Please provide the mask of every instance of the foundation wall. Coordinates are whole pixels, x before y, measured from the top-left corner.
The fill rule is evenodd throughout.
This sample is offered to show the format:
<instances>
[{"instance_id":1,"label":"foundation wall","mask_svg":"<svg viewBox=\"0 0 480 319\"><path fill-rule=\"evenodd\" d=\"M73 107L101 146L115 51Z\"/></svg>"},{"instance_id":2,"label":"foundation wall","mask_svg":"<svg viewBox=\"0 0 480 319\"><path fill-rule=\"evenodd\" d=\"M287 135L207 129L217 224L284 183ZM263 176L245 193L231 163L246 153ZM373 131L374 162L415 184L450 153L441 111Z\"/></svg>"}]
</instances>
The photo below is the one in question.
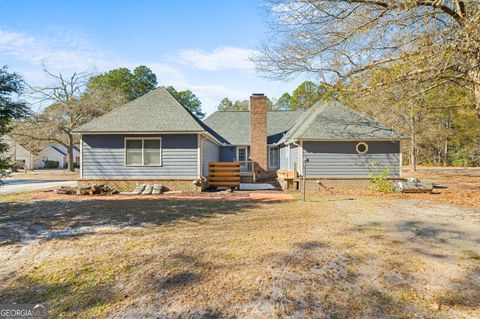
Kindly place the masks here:
<instances>
[{"instance_id":1,"label":"foundation wall","mask_svg":"<svg viewBox=\"0 0 480 319\"><path fill-rule=\"evenodd\" d=\"M332 189L368 189L372 184L369 179L306 179L306 191L316 191ZM302 186L301 180L297 181L291 180L286 180L278 179L284 190L301 190ZM389 181L393 184L397 179L392 179Z\"/></svg>"},{"instance_id":2,"label":"foundation wall","mask_svg":"<svg viewBox=\"0 0 480 319\"><path fill-rule=\"evenodd\" d=\"M137 185L142 184L151 184L149 185L158 184L163 185L166 191L201 191L203 186L198 186L194 185L194 180L190 179L142 179L130 180L94 179L84 179L77 181L79 187L83 187L94 184L101 184L106 185L115 189L121 192L126 191L132 191Z\"/></svg>"}]
</instances>

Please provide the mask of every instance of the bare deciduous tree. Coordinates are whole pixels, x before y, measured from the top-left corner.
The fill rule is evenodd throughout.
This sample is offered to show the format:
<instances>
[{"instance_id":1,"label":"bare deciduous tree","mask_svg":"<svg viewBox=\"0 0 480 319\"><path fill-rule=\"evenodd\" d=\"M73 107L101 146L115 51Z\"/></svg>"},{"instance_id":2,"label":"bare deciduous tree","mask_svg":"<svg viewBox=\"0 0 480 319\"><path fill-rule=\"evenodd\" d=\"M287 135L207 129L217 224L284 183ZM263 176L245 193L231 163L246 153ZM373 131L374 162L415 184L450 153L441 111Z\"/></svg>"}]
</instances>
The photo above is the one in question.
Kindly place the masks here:
<instances>
[{"instance_id":1,"label":"bare deciduous tree","mask_svg":"<svg viewBox=\"0 0 480 319\"><path fill-rule=\"evenodd\" d=\"M74 171L74 164L73 152L74 146L77 141L75 135L71 132L79 126L109 111L114 107L122 104L126 102L126 96L117 90L91 90L85 92L86 85L91 75L85 72L79 73L74 73L70 76L66 77L60 73L56 75L44 68L45 72L52 81L52 85L43 87L30 87L32 96L37 102L51 104L41 112L22 122L18 123L14 131L15 135L39 141L48 141L58 143L66 147L68 151L68 170Z\"/></svg>"},{"instance_id":2,"label":"bare deciduous tree","mask_svg":"<svg viewBox=\"0 0 480 319\"><path fill-rule=\"evenodd\" d=\"M268 7L272 17L272 35L254 60L258 69L265 72L273 78L286 78L302 73L313 73L323 82L330 85L344 84L364 75L366 71L389 69L389 73L370 82L370 86L364 86L365 90L411 81L430 83L422 90L429 90L448 83L470 86L474 92L476 108L480 116L480 1L473 0L274 0ZM392 68L393 64L400 67Z\"/></svg>"}]
</instances>

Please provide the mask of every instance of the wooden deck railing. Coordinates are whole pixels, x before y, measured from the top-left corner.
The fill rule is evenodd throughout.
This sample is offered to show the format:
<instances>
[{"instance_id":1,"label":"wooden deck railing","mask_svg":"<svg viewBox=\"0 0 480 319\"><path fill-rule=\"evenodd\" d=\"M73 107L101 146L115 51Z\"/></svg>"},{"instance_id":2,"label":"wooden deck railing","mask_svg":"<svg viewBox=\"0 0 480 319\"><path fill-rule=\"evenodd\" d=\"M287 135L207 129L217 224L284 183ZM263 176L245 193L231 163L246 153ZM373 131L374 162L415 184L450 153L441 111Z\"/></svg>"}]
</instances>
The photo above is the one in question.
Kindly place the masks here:
<instances>
[{"instance_id":1,"label":"wooden deck railing","mask_svg":"<svg viewBox=\"0 0 480 319\"><path fill-rule=\"evenodd\" d=\"M208 185L215 187L231 187L231 188L240 186L240 162L209 162L209 168Z\"/></svg>"}]
</instances>

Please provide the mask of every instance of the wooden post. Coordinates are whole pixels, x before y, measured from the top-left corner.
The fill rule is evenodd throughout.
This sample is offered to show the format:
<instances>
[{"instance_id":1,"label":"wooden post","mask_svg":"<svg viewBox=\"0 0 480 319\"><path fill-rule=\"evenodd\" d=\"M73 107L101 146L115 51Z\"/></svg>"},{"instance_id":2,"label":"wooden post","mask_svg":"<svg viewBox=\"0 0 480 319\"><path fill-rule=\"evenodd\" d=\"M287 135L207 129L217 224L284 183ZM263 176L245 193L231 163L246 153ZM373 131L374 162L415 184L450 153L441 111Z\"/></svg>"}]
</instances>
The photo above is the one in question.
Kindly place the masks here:
<instances>
[{"instance_id":1,"label":"wooden post","mask_svg":"<svg viewBox=\"0 0 480 319\"><path fill-rule=\"evenodd\" d=\"M306 191L306 165L309 161L308 158L304 158L306 159L303 159L302 168L303 172L302 173L302 201L304 201L305 203L306 199L305 193Z\"/></svg>"},{"instance_id":2,"label":"wooden post","mask_svg":"<svg viewBox=\"0 0 480 319\"><path fill-rule=\"evenodd\" d=\"M257 182L256 181L255 167L255 163L256 162L252 161L249 163L251 164L252 174L253 183ZM247 164L248 166L248 161Z\"/></svg>"}]
</instances>

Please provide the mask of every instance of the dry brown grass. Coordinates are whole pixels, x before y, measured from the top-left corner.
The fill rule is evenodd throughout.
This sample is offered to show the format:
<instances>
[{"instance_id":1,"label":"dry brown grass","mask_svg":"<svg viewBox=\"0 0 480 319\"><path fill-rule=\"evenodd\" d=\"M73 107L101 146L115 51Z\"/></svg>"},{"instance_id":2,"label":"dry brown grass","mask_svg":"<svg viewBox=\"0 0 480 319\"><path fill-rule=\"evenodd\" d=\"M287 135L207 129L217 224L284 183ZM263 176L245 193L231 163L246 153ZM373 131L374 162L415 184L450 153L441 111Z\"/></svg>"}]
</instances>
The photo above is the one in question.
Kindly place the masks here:
<instances>
[{"instance_id":1,"label":"dry brown grass","mask_svg":"<svg viewBox=\"0 0 480 319\"><path fill-rule=\"evenodd\" d=\"M59 180L71 180L73 181L79 179L79 169L75 172L71 172L65 169L37 169L39 170L18 171L20 172L10 174L12 178L26 180L48 180L52 181Z\"/></svg>"},{"instance_id":2,"label":"dry brown grass","mask_svg":"<svg viewBox=\"0 0 480 319\"><path fill-rule=\"evenodd\" d=\"M149 200L29 201L1 205L0 227L26 231L28 236L11 233L4 237L0 252L4 262L0 267L0 301L5 302L49 302L52 317L102 317L229 318L233 317L254 318L296 317L317 318L460 318L474 318L479 316L480 268L478 253L480 213L476 211L423 202L367 197L330 195L310 197L310 202L263 203L255 201L173 200ZM64 230L77 230L69 234Z\"/></svg>"},{"instance_id":3,"label":"dry brown grass","mask_svg":"<svg viewBox=\"0 0 480 319\"><path fill-rule=\"evenodd\" d=\"M32 197L36 196L39 193L37 192L26 192L24 193L2 194L0 197L0 203L3 202L5 203L16 202L24 201L32 199Z\"/></svg>"}]
</instances>

